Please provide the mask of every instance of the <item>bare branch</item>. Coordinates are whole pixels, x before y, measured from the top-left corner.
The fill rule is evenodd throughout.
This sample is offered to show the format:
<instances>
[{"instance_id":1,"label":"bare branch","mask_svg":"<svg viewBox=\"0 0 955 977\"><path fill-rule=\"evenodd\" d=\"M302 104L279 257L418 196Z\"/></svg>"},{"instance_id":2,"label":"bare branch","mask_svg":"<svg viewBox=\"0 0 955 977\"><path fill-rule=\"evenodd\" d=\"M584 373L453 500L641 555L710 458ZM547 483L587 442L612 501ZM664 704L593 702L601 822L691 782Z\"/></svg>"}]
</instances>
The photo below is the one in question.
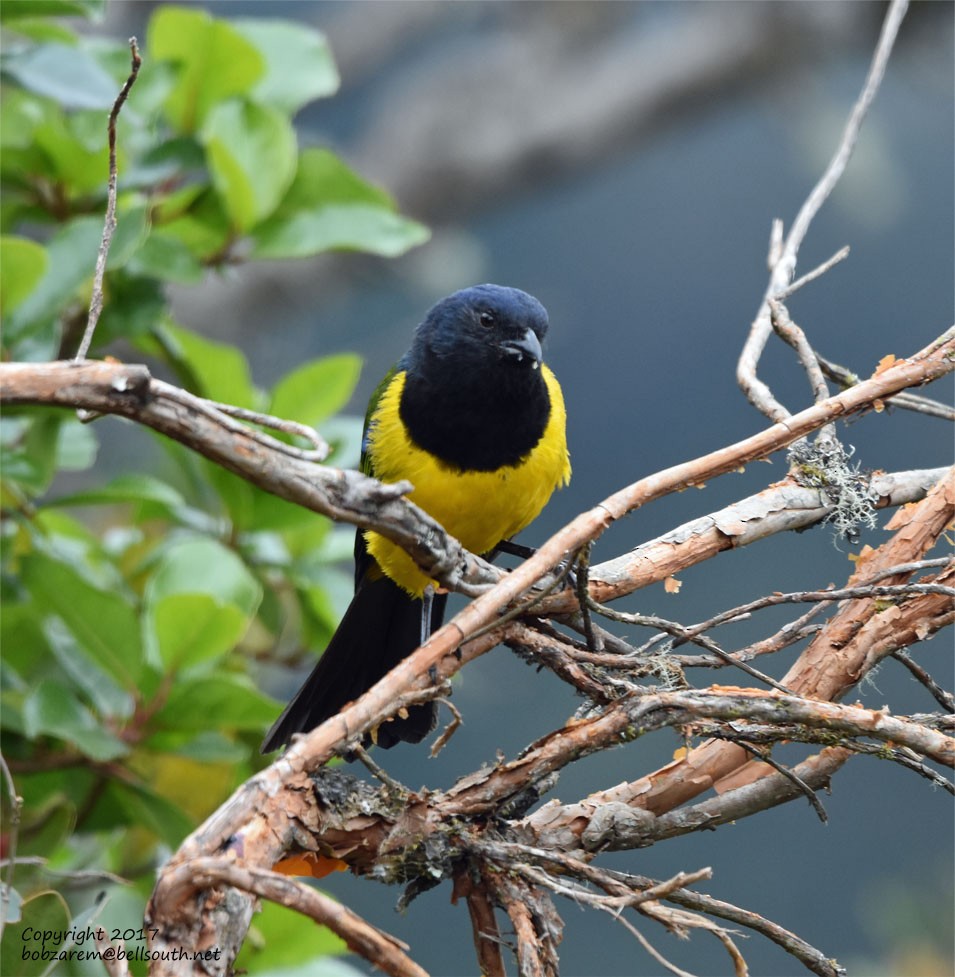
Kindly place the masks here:
<instances>
[{"instance_id":1,"label":"bare branch","mask_svg":"<svg viewBox=\"0 0 955 977\"><path fill-rule=\"evenodd\" d=\"M900 605L883 608L875 600L857 599L848 601L813 640L784 678L784 683L813 698L837 699L884 657L933 633L953 615L952 601L941 595L924 595ZM920 560L935 543L955 515L955 482L950 475L939 482L920 503L899 511L886 528L895 530L894 536L876 550L866 553L858 562L847 586L852 588L889 570ZM912 573L902 570L882 579L890 586L903 584ZM951 569L937 579L937 583L947 584L953 578Z\"/></svg>"},{"instance_id":2,"label":"bare branch","mask_svg":"<svg viewBox=\"0 0 955 977\"><path fill-rule=\"evenodd\" d=\"M802 366L807 375L813 392L814 402L818 403L829 397L829 390L815 354L802 329L793 322L786 307L780 298L770 298L769 303L771 324L777 334L795 350ZM836 437L834 424L826 426L820 430L819 437L835 441Z\"/></svg>"},{"instance_id":3,"label":"bare branch","mask_svg":"<svg viewBox=\"0 0 955 977\"><path fill-rule=\"evenodd\" d=\"M955 589L939 583L926 582L881 586L866 581L854 587L816 591L806 591L786 593L774 593L720 613L701 623L688 627L672 626L664 633L675 637L674 647L685 642L693 641L704 632L724 624L744 619L756 611L788 603L822 603L854 599L900 598L905 599L921 594L936 594L955 598ZM634 625L656 626L654 618L643 618L639 615L619 615L618 618ZM929 566L949 566L952 562L949 558L922 561L909 565L919 569ZM909 572L902 568L893 568L884 575L893 575ZM732 655L734 659L742 656Z\"/></svg>"},{"instance_id":4,"label":"bare branch","mask_svg":"<svg viewBox=\"0 0 955 977\"><path fill-rule=\"evenodd\" d=\"M278 418L267 414L214 401L208 402L223 414L288 434L302 438L312 445L312 451L296 451L294 456L306 461L323 462L328 456L331 449L327 443L314 428L294 421ZM276 442L270 441L265 443L273 444ZM295 448L289 451L291 455Z\"/></svg>"},{"instance_id":5,"label":"bare branch","mask_svg":"<svg viewBox=\"0 0 955 977\"><path fill-rule=\"evenodd\" d=\"M950 713L955 713L955 695L945 690L934 680L930 674L917 663L902 649L897 649L891 655L906 667L918 681L922 683L945 710Z\"/></svg>"},{"instance_id":6,"label":"bare branch","mask_svg":"<svg viewBox=\"0 0 955 977\"><path fill-rule=\"evenodd\" d=\"M626 900L636 894L654 893L656 897L698 912L723 918L759 933L776 943L806 966L809 971L824 977L838 977L845 973L823 954L794 934L759 915L682 886L712 876L711 870L705 869L692 873L681 873L672 879L662 883L648 877L595 866L590 862L558 850L517 843L489 840L485 837L480 840L477 850L490 860L504 866L532 861L537 864L587 882L612 895L609 906L614 906L613 898ZM823 776L831 776L839 764L830 764ZM824 751L838 756L841 751Z\"/></svg>"},{"instance_id":7,"label":"bare branch","mask_svg":"<svg viewBox=\"0 0 955 977\"><path fill-rule=\"evenodd\" d=\"M547 893L539 887L527 884L508 873L497 872L486 876L488 885L492 887L495 899L507 913L512 922L517 942L516 953L519 977L558 977L558 958L555 945L559 941L561 923Z\"/></svg>"},{"instance_id":8,"label":"bare branch","mask_svg":"<svg viewBox=\"0 0 955 977\"><path fill-rule=\"evenodd\" d=\"M506 977L506 972L501 951L502 941L494 909L486 884L482 879L476 882L471 877L471 871L464 870L455 877L454 900L465 895L472 928L472 936L475 946L480 974L484 977Z\"/></svg>"},{"instance_id":9,"label":"bare branch","mask_svg":"<svg viewBox=\"0 0 955 977\"><path fill-rule=\"evenodd\" d=\"M801 695L823 700L837 699L882 658L893 651L923 639L955 620L952 601L945 595L927 594L913 598L902 605L883 609L873 600L852 600L847 602L816 636L781 682ZM713 742L697 747L680 760L602 795L599 800L628 804L658 812L688 800L715 785L732 783L726 780L748 761L747 753L735 743ZM919 560L944 530L955 513L955 484L950 477L941 479L924 500L899 512L888 527L896 531L893 537L858 563L856 573L849 581L850 587L889 568L898 568ZM907 575L900 573L888 578L890 584L904 583Z\"/></svg>"},{"instance_id":10,"label":"bare branch","mask_svg":"<svg viewBox=\"0 0 955 977\"><path fill-rule=\"evenodd\" d=\"M770 280L761 305L740 356L737 367L737 379L746 396L754 406L773 421L783 422L790 413L776 400L768 386L757 377L757 366L772 329L769 301L782 296L789 288L795 270L798 252L814 218L839 181L855 147L862 123L878 91L899 29L907 8L907 0L892 0L885 17L879 41L860 95L853 108L835 153L823 174L801 207L788 234L781 242L775 228L771 256Z\"/></svg>"},{"instance_id":11,"label":"bare branch","mask_svg":"<svg viewBox=\"0 0 955 977\"><path fill-rule=\"evenodd\" d=\"M516 758L452 787L442 807L453 815L481 816L489 813L529 782L534 782L584 756L665 727L683 727L703 720L738 721L734 731L745 738L745 724L786 725L902 744L944 765L955 766L955 740L920 724L872 710L767 691L716 686L711 689L648 693L623 697L595 716L576 720L542 738ZM691 752L707 758L707 764L676 761L656 774L594 794L556 816L548 804L522 823L553 838L569 828L579 838L595 809L611 803L621 806L621 817L638 807L657 815L702 792L739 765L738 755L746 752L734 744L710 743ZM639 811L634 811L628 831L629 841L649 829ZM733 747L726 770L709 756L713 746ZM671 786L662 773L683 773ZM599 848L603 839L595 837L587 847ZM566 837L559 846L567 851Z\"/></svg>"},{"instance_id":12,"label":"bare branch","mask_svg":"<svg viewBox=\"0 0 955 977\"><path fill-rule=\"evenodd\" d=\"M591 567L589 577L591 595L602 604L675 575L726 550L740 548L779 532L802 529L824 522L834 510L834 504L824 498L820 489L803 487L788 478L756 494L709 515L690 521L655 539L644 543L625 554ZM948 467L900 473L873 475L869 484L869 494L875 508L902 505L922 499L927 491L949 472ZM538 606L538 612L546 614L571 612L576 605L572 595L565 593L547 599Z\"/></svg>"},{"instance_id":13,"label":"bare branch","mask_svg":"<svg viewBox=\"0 0 955 977\"><path fill-rule=\"evenodd\" d=\"M888 402L897 407L950 421L955 421L955 408L927 397L905 392L892 396ZM818 352L814 351L815 357L823 372L828 378L837 382L844 388L854 385L860 381L859 376L851 370L828 359Z\"/></svg>"},{"instance_id":14,"label":"bare branch","mask_svg":"<svg viewBox=\"0 0 955 977\"><path fill-rule=\"evenodd\" d=\"M309 917L333 931L355 952L392 977L427 977L426 972L405 954L406 945L371 925L343 905L314 889L279 873L240 864L223 857L206 857L195 859L175 869L168 877L169 897L175 901L185 901L200 890L223 885L231 886L270 900ZM192 973L191 961L187 961L184 973ZM166 972L174 973L171 967Z\"/></svg>"},{"instance_id":15,"label":"bare branch","mask_svg":"<svg viewBox=\"0 0 955 977\"><path fill-rule=\"evenodd\" d=\"M731 665L743 671L752 678L772 688L785 692L790 691L774 679L750 665L744 659L736 657L725 651L712 639L703 635L698 631L688 629L677 623L655 616L617 612L591 601L591 608L603 616L620 623L659 629L665 633L679 639L695 643L706 649L727 665Z\"/></svg>"},{"instance_id":16,"label":"bare branch","mask_svg":"<svg viewBox=\"0 0 955 977\"><path fill-rule=\"evenodd\" d=\"M501 610L524 596L541 577L628 512L669 493L707 480L793 442L835 417L852 412L908 386L933 379L953 369L955 330L906 360L900 360L871 379L739 443L653 475L625 487L588 512L583 513L538 549L535 555L506 576L466 552L429 517L400 497L406 486L385 486L356 472L344 472L287 458L275 465L273 453L243 427L199 399L150 377L146 369L114 364L0 364L4 403L43 403L85 407L131 417L181 441L265 489L335 518L373 528L403 546L428 573L449 588L474 592L473 582L502 576L492 590L479 597L431 637L430 641L357 701L295 744L282 759L294 769L315 768L342 746L386 719L416 695L430 689L459 670L464 662L496 644L496 631L460 646L473 635L499 623Z\"/></svg>"},{"instance_id":17,"label":"bare branch","mask_svg":"<svg viewBox=\"0 0 955 977\"><path fill-rule=\"evenodd\" d=\"M628 930L641 945L648 954L675 977L693 977L695 976L675 965L658 951L629 920L606 907L598 907L611 914L614 920Z\"/></svg>"},{"instance_id":18,"label":"bare branch","mask_svg":"<svg viewBox=\"0 0 955 977\"><path fill-rule=\"evenodd\" d=\"M120 111L138 75L141 61L136 38L132 37L129 41L131 56L131 71L113 105L108 120L109 172L107 194L107 206L102 239L97 257L87 325L75 358L76 362L84 360L88 352L103 306L103 282L108 255L117 224L116 213L117 182L116 139L116 125Z\"/></svg>"},{"instance_id":19,"label":"bare branch","mask_svg":"<svg viewBox=\"0 0 955 977\"><path fill-rule=\"evenodd\" d=\"M825 808L819 800L812 788L793 771L774 759L769 750L759 750L743 739L738 739L735 741L762 763L766 764L771 767L780 775L787 779L804 794L820 820L824 825L829 819Z\"/></svg>"},{"instance_id":20,"label":"bare branch","mask_svg":"<svg viewBox=\"0 0 955 977\"><path fill-rule=\"evenodd\" d=\"M437 565L430 569L446 586L474 591L459 579L457 567L465 567L465 576L482 577L479 566L489 567L484 560L468 555L430 516L400 497L410 489L409 483L386 486L355 471L345 471L308 463L298 449L228 417L212 403L150 376L146 367L105 362L61 363L39 364L0 364L0 400L5 404L39 403L76 407L128 417L178 441L265 490L334 519L378 529L411 551L422 564L431 562L425 554L438 555L438 563L448 560L449 575ZM492 568L490 580L501 572Z\"/></svg>"},{"instance_id":21,"label":"bare branch","mask_svg":"<svg viewBox=\"0 0 955 977\"><path fill-rule=\"evenodd\" d=\"M764 776L691 806L670 810L657 815L647 836L656 842L699 830L709 830L785 803L803 795L803 789L778 772L767 772ZM817 754L796 765L792 770L802 783L815 790L827 787L832 776L853 755L851 750L840 747L827 747Z\"/></svg>"},{"instance_id":22,"label":"bare branch","mask_svg":"<svg viewBox=\"0 0 955 977\"><path fill-rule=\"evenodd\" d=\"M845 971L822 953L791 932L755 913L692 890L682 889L670 893L666 899L693 910L717 916L757 932L774 942L801 962L809 971L822 977L844 977ZM607 870L607 874L628 884L644 885L652 881L642 877Z\"/></svg>"},{"instance_id":23,"label":"bare branch","mask_svg":"<svg viewBox=\"0 0 955 977\"><path fill-rule=\"evenodd\" d=\"M951 565L951 557L919 561L889 568L871 577L858 587L798 592L786 594L776 593L720 613L699 624L686 627L687 635L698 633L723 624L748 618L755 610L786 603L816 602L817 606L795 621L786 625L774 635L739 651L731 653L732 657L744 660L777 651L819 630L819 625L807 630L805 625L822 610L825 603L852 598L909 597L921 593L935 593L944 596L952 595L955 591L941 584L925 582L880 588L873 586L874 582L889 576ZM687 641L689 637L679 637L672 640L668 653L681 668L694 667L723 667L726 663L723 659L712 656L672 656L669 652ZM636 655L644 655L670 636L661 632L632 653ZM897 652L895 658L904 653Z\"/></svg>"},{"instance_id":24,"label":"bare branch","mask_svg":"<svg viewBox=\"0 0 955 977\"><path fill-rule=\"evenodd\" d=\"M827 272L837 264L840 263L848 257L850 250L849 246L845 246L824 262L781 291L775 294L774 300L781 303L788 299L791 295ZM782 228L780 223L780 234ZM776 261L780 260L778 255ZM770 269L774 268L772 263ZM774 229L777 223L774 222Z\"/></svg>"},{"instance_id":25,"label":"bare branch","mask_svg":"<svg viewBox=\"0 0 955 977\"><path fill-rule=\"evenodd\" d=\"M940 787L955 797L955 785L926 764L921 762L917 754L907 749L894 748L886 745L878 746L858 741L846 741L846 747L856 753L867 755L897 763L928 780L936 787Z\"/></svg>"},{"instance_id":26,"label":"bare branch","mask_svg":"<svg viewBox=\"0 0 955 977\"><path fill-rule=\"evenodd\" d=\"M813 220L839 181L855 148L864 119L879 90L895 41L908 7L907 0L892 0L885 17L877 46L861 93L851 112L837 149L827 168L800 209L786 238L774 277L791 279L798 252Z\"/></svg>"},{"instance_id":27,"label":"bare branch","mask_svg":"<svg viewBox=\"0 0 955 977\"><path fill-rule=\"evenodd\" d=\"M938 562L921 559L955 509L951 488L935 487L890 541L840 590L770 595L689 628L657 618L611 615L704 645L719 662L735 665L778 691L730 688L649 690L636 687L620 663L649 671L636 652L595 625L588 610L658 578L664 560L646 571L633 554L590 568L588 547L618 518L662 496L739 468L818 431L834 440L833 423L953 370L955 329L922 351L831 397L817 356L782 304L785 298L841 261L846 249L793 283L798 250L816 213L839 180L881 77L907 4L892 0L868 78L829 168L804 204L787 238L774 222L769 287L739 362L749 398L778 423L751 438L634 482L568 524L520 567L506 575L461 548L441 527L402 497L410 489L317 465L328 454L324 441L303 426L204 400L152 379L143 367L81 363L88 351L102 305L103 268L116 221L115 121L140 65L133 39L133 71L110 116L110 193L90 317L75 364L0 364L4 402L77 406L133 419L178 440L265 490L341 521L377 530L406 549L421 568L443 585L478 598L388 676L254 777L187 840L161 873L148 913L163 924L157 944L199 949L226 930L227 971L246 933L255 895L278 902L332 928L357 952L390 975L424 977L404 946L314 890L262 867L291 850L341 860L388 881L455 879L455 897L466 897L481 969L489 977L504 975L496 906L507 912L515 931L521 977L556 977L561 924L549 892L565 895L615 915L662 965L681 975L622 914L633 908L680 936L695 928L710 931L727 949L739 977L748 969L729 931L698 913L740 920L782 945L817 974L836 975L834 963L774 924L685 890L709 870L637 886L587 864L598 851L638 846L727 822L804 794L824 820L816 793L853 751L882 754L951 789L922 759L955 766L953 727L935 716L907 718L819 699L837 698L883 657L955 620L951 567L934 581L908 582L908 576ZM321 766L406 705L442 695L450 675L500 641L537 657L593 701L590 713L539 739L512 761L478 771L445 793L409 792L359 749L355 751L385 787L350 786L359 803L342 814L342 793L327 790L336 775ZM820 492L789 482L754 497L776 508L739 504L648 545L687 565L779 530L819 522L833 510ZM570 805L550 804L523 818L568 762L664 728L733 741L707 744L657 772ZM731 655L702 632L765 607L804 602L844 602L781 684L745 663L806 633L809 614L753 648ZM755 375L771 325L793 344L813 385L814 406L792 417ZM544 860L496 865L485 840L491 835L537 839ZM789 770L758 747L784 740L835 744ZM586 637L586 647L546 624L527 624L531 614L565 614ZM235 421L242 420L306 438L315 450L302 450ZM564 581L561 572L583 553L576 588L550 596ZM684 682L680 659L656 666L658 680ZM711 785L722 795L685 809L673 810ZM899 659L937 696L942 690L906 656ZM898 504L899 496L875 488L884 504ZM807 677L810 657L819 674Z\"/></svg>"}]
</instances>

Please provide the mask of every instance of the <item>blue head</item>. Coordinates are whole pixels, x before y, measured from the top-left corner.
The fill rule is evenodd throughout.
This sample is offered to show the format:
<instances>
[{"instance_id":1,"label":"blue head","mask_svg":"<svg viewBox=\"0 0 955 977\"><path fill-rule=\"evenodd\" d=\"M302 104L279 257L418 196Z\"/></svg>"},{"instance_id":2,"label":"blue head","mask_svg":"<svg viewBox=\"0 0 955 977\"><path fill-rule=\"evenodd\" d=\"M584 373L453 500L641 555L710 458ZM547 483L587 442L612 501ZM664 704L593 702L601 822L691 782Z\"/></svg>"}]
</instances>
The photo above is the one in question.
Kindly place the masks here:
<instances>
[{"instance_id":1,"label":"blue head","mask_svg":"<svg viewBox=\"0 0 955 977\"><path fill-rule=\"evenodd\" d=\"M454 293L436 304L417 329L409 356L410 363L420 368L441 362L459 364L463 367L479 363L486 367L489 361L508 367L538 370L542 361L542 343L548 328L548 316L538 299L516 288L484 283Z\"/></svg>"}]
</instances>

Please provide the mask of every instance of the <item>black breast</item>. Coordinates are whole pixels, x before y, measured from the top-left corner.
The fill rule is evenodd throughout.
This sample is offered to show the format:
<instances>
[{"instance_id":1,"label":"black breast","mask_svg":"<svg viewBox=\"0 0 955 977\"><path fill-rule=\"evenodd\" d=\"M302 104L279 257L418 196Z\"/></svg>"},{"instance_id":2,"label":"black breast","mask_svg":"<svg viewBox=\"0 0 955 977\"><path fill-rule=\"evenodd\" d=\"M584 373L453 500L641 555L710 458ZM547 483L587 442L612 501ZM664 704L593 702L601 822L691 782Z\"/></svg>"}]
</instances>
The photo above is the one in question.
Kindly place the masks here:
<instances>
[{"instance_id":1,"label":"black breast","mask_svg":"<svg viewBox=\"0 0 955 977\"><path fill-rule=\"evenodd\" d=\"M484 370L480 384L460 374L454 377L444 373L430 379L411 372L407 375L400 405L400 416L412 440L420 447L456 470L494 471L502 467L516 465L537 445L545 430L550 416L550 399L540 369L531 369L528 365L505 362L492 372Z\"/></svg>"}]
</instances>

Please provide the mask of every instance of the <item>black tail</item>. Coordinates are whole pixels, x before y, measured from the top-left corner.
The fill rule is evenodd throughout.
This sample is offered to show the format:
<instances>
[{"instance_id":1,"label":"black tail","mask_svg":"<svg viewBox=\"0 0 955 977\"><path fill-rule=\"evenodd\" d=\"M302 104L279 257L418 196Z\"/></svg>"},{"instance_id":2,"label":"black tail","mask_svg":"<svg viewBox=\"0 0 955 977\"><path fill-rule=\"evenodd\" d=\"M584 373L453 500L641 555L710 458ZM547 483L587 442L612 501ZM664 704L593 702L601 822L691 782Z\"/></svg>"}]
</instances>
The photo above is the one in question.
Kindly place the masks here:
<instances>
[{"instance_id":1,"label":"black tail","mask_svg":"<svg viewBox=\"0 0 955 977\"><path fill-rule=\"evenodd\" d=\"M392 581L383 575L374 579L366 574L332 639L312 672L269 731L260 749L265 754L289 743L293 734L308 732L365 692L420 644L422 600L412 598ZM425 737L435 725L435 705L429 703L408 708L408 718L396 718L379 726L376 739L378 746L388 748L401 741L416 743ZM432 605L431 624L433 631L442 624L446 594L435 594Z\"/></svg>"}]
</instances>

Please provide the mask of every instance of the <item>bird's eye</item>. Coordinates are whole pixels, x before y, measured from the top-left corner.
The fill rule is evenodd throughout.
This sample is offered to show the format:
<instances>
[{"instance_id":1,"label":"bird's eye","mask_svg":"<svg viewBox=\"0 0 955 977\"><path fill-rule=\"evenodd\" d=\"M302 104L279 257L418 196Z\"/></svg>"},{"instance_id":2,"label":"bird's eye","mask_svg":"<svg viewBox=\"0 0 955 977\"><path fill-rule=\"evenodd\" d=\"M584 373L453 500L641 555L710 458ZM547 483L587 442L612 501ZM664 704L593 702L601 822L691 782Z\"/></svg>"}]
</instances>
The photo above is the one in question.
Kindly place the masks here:
<instances>
[{"instance_id":1,"label":"bird's eye","mask_svg":"<svg viewBox=\"0 0 955 977\"><path fill-rule=\"evenodd\" d=\"M490 328L497 322L496 317L494 313L488 310L480 312L479 320L482 326Z\"/></svg>"}]
</instances>

